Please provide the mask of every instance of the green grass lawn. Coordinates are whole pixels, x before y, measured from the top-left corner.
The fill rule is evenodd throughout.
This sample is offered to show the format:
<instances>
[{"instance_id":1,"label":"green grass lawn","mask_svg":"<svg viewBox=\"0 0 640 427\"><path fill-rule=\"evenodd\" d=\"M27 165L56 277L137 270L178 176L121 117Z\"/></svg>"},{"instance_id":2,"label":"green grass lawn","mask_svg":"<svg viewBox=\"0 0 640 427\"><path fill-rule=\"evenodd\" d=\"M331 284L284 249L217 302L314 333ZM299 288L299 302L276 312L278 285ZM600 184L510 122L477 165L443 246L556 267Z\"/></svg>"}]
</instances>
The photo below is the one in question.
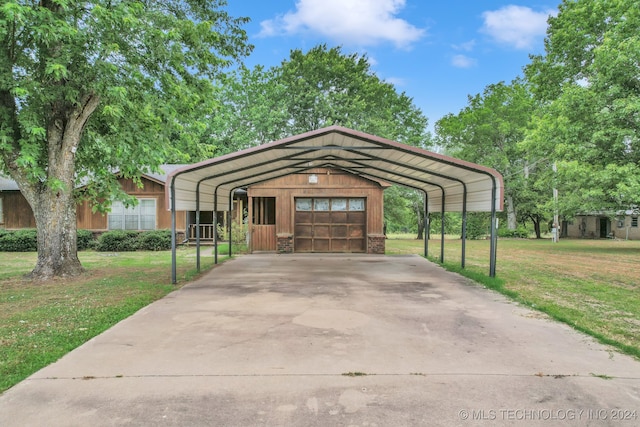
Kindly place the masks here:
<instances>
[{"instance_id":1,"label":"green grass lawn","mask_svg":"<svg viewBox=\"0 0 640 427\"><path fill-rule=\"evenodd\" d=\"M45 283L27 281L21 278L35 266L37 253L0 253L0 393L95 336L152 302L164 296L197 275L195 248L177 250L178 285L171 285L171 252L141 252L107 253L88 251L79 253L80 260L87 271L83 277L75 279L60 279ZM201 270L207 270L213 266L212 247L201 249ZM224 260L227 249L220 247L219 261Z\"/></svg>"},{"instance_id":2,"label":"green grass lawn","mask_svg":"<svg viewBox=\"0 0 640 427\"><path fill-rule=\"evenodd\" d=\"M445 239L445 267L453 271L457 271L526 305L541 311L627 353L640 358L640 241L602 240L562 240L558 243L542 240L500 239L497 246L497 276L494 280L488 277L489 254L489 240L467 241L466 269L462 271L460 267L461 253L461 240ZM424 241L389 238L387 242L387 254L404 254L408 253L423 254ZM429 241L429 258L437 262L440 254L440 240Z\"/></svg>"},{"instance_id":3,"label":"green grass lawn","mask_svg":"<svg viewBox=\"0 0 640 427\"><path fill-rule=\"evenodd\" d=\"M25 281L22 276L34 267L36 259L36 253L0 253L0 393L150 303L158 299L197 276L195 248L182 248L177 251L179 285L171 285L171 252L102 253L89 251L78 254L88 273L77 279L61 279L45 283ZM488 279L489 241L468 241L465 275L526 305L542 311L629 354L640 358L640 242L603 240L563 240L556 244L546 240L529 240L505 239L498 242L497 279ZM390 236L386 243L387 254L422 254L424 242L409 238L397 239ZM461 241L448 237L445 242L445 267L459 272ZM213 266L212 248L202 248L201 268L204 272ZM440 240L434 239L429 242L429 258L435 260L440 255ZM228 250L220 247L218 260L223 261Z\"/></svg>"}]
</instances>

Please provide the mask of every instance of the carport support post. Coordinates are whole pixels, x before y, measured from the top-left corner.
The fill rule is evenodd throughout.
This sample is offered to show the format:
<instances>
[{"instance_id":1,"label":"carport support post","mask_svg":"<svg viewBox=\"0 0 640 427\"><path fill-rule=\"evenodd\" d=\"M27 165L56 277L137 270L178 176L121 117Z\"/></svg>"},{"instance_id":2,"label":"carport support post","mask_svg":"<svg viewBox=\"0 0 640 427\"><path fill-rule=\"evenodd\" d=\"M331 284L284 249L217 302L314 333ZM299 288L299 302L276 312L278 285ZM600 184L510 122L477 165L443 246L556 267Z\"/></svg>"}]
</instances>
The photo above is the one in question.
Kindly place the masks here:
<instances>
[{"instance_id":1,"label":"carport support post","mask_svg":"<svg viewBox=\"0 0 640 427\"><path fill-rule=\"evenodd\" d=\"M214 254L214 264L218 264L218 252L217 229L217 186L214 192L214 200L213 223L213 234Z\"/></svg>"},{"instance_id":2,"label":"carport support post","mask_svg":"<svg viewBox=\"0 0 640 427\"><path fill-rule=\"evenodd\" d=\"M445 193L443 188L442 192L441 215L441 239L440 258L440 262L444 264L444 253L445 231Z\"/></svg>"},{"instance_id":3,"label":"carport support post","mask_svg":"<svg viewBox=\"0 0 640 427\"><path fill-rule=\"evenodd\" d=\"M196 268L199 273L201 269L200 250L200 180L196 187Z\"/></svg>"},{"instance_id":4,"label":"carport support post","mask_svg":"<svg viewBox=\"0 0 640 427\"><path fill-rule=\"evenodd\" d=\"M175 178L173 178L170 185L171 203L171 239L172 257L171 255L172 263L172 284L177 284L176 259L176 221L175 198Z\"/></svg>"},{"instance_id":5,"label":"carport support post","mask_svg":"<svg viewBox=\"0 0 640 427\"><path fill-rule=\"evenodd\" d=\"M424 194L424 256L427 260L428 258L429 235L429 229L430 225L429 223L428 200L428 196L427 192L423 190Z\"/></svg>"},{"instance_id":6,"label":"carport support post","mask_svg":"<svg viewBox=\"0 0 640 427\"><path fill-rule=\"evenodd\" d=\"M461 241L462 239L461 245L462 249L461 250L461 268L463 269L465 268L466 248L466 239L467 217L467 192L466 185L464 185L463 205L462 220L462 230Z\"/></svg>"},{"instance_id":7,"label":"carport support post","mask_svg":"<svg viewBox=\"0 0 640 427\"><path fill-rule=\"evenodd\" d=\"M230 191L229 196L229 203L228 220L227 218L228 226L228 256L231 257L232 255L232 228L233 222L232 213L233 201L233 197L235 190L236 189L234 189Z\"/></svg>"},{"instance_id":8,"label":"carport support post","mask_svg":"<svg viewBox=\"0 0 640 427\"><path fill-rule=\"evenodd\" d=\"M490 250L490 277L496 277L496 248L497 244L496 207L496 184L494 178L492 191L491 222Z\"/></svg>"}]
</instances>

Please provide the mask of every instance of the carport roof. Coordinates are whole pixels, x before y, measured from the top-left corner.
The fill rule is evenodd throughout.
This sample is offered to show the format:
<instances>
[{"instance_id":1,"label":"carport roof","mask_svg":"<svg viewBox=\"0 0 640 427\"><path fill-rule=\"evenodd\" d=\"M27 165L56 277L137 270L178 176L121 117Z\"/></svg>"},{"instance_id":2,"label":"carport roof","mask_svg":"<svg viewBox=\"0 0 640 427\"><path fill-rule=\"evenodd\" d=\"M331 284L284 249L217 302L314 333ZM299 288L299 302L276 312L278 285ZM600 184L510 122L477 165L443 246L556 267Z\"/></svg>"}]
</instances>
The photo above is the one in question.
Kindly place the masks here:
<instances>
[{"instance_id":1,"label":"carport roof","mask_svg":"<svg viewBox=\"0 0 640 427\"><path fill-rule=\"evenodd\" d=\"M473 211L503 210L503 180L501 175L493 169L343 127L332 126L287 138L179 168L169 174L166 187L168 204L171 209L172 196L176 195L173 210L226 210L232 190L287 175L318 167L327 167L340 169L359 175L422 190L427 194L429 211L441 211L444 199L444 210L452 212Z\"/></svg>"}]
</instances>

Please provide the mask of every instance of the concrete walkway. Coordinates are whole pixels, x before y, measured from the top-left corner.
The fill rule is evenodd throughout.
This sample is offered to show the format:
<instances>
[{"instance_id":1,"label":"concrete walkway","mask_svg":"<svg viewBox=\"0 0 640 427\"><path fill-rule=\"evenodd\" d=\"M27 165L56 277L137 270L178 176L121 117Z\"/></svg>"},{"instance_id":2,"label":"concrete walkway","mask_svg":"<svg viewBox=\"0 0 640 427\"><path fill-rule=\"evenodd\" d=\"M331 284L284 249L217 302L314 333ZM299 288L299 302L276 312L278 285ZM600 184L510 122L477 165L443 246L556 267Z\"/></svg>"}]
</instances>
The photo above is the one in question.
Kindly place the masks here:
<instances>
[{"instance_id":1,"label":"concrete walkway","mask_svg":"<svg viewBox=\"0 0 640 427\"><path fill-rule=\"evenodd\" d=\"M284 255L264 254L240 257L225 263L199 280L150 305L0 396L0 426L98 426L121 425L177 426L353 426L640 425L640 362L598 344L585 336L444 270L417 256L395 257L360 255Z\"/></svg>"}]
</instances>

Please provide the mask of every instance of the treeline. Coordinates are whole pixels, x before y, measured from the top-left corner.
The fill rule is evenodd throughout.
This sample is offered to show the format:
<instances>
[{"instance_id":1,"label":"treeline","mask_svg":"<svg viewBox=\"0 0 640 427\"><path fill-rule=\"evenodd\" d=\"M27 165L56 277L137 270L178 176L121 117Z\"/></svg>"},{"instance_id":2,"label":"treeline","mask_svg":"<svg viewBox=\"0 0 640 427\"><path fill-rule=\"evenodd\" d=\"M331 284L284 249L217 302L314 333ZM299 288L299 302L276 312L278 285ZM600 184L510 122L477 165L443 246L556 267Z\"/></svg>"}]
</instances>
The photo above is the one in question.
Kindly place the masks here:
<instances>
[{"instance_id":1,"label":"treeline","mask_svg":"<svg viewBox=\"0 0 640 427\"><path fill-rule=\"evenodd\" d=\"M469 97L468 106L457 114L449 114L435 123L436 143L451 155L492 167L501 172L505 179L505 218L508 228L512 230L530 221L538 237L557 211L561 218L570 219L578 213L611 212L640 204L640 9L634 0L578 0L562 2L558 15L549 19L544 55L533 56L530 63L524 67L524 74L509 83L501 82L487 86L483 93ZM556 204L552 195L552 188L557 188L559 196Z\"/></svg>"}]
</instances>

